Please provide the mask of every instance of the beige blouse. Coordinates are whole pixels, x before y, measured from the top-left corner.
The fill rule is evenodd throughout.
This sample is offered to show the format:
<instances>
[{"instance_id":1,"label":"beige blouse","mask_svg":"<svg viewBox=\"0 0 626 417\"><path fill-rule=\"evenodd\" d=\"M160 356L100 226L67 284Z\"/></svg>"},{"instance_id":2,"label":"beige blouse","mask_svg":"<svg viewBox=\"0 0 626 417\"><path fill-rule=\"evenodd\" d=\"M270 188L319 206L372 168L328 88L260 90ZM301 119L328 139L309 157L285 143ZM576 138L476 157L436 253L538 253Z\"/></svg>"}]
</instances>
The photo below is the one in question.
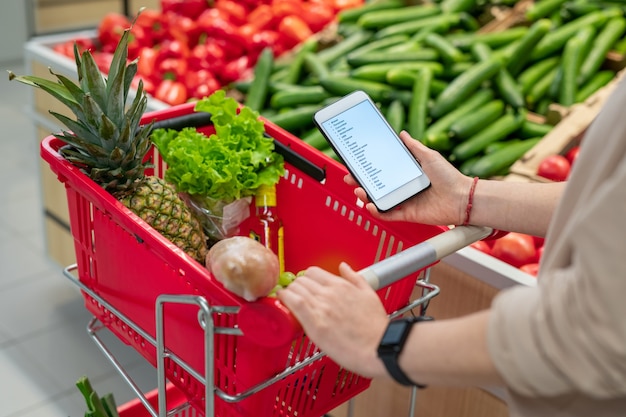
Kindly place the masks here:
<instances>
[{"instance_id":1,"label":"beige blouse","mask_svg":"<svg viewBox=\"0 0 626 417\"><path fill-rule=\"evenodd\" d=\"M582 416L587 417L626 416L626 82L621 81L583 137L581 150L561 201L552 219L536 287L516 287L502 292L494 299L492 317L488 331L488 342L491 356L509 386L511 416Z\"/></svg>"}]
</instances>

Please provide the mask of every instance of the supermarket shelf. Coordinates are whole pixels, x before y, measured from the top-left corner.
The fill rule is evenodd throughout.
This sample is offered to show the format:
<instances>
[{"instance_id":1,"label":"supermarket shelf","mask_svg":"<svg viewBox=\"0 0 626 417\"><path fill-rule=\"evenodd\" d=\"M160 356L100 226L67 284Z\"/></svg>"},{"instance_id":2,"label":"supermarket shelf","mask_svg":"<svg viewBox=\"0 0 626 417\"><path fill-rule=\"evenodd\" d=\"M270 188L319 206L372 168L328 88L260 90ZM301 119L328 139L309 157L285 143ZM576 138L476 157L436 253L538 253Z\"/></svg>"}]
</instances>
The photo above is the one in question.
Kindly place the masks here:
<instances>
[{"instance_id":1,"label":"supermarket shelf","mask_svg":"<svg viewBox=\"0 0 626 417\"><path fill-rule=\"evenodd\" d=\"M441 261L456 268L497 289L504 289L517 285L536 286L536 278L524 272L519 269L471 247L466 247L448 256Z\"/></svg>"}]
</instances>

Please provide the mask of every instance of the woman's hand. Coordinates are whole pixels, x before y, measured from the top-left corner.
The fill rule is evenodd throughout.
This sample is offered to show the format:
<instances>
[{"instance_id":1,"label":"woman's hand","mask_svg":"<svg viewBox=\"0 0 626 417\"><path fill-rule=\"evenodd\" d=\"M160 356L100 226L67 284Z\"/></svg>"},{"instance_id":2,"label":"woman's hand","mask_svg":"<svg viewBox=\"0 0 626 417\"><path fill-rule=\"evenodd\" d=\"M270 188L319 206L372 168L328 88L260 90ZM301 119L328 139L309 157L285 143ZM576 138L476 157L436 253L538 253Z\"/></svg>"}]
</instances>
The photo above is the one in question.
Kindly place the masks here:
<instances>
[{"instance_id":1,"label":"woman's hand","mask_svg":"<svg viewBox=\"0 0 626 417\"><path fill-rule=\"evenodd\" d=\"M367 203L366 208L373 216L390 221L405 221L424 224L441 225L462 224L465 219L468 194L471 187L472 179L464 175L453 166L439 153L429 148L410 136L408 132L402 131L399 136L418 161L431 182L431 187L392 210L381 214L372 203L369 203L365 192L356 182L350 174L346 176L345 181L349 184L357 186L355 193L358 198Z\"/></svg>"},{"instance_id":2,"label":"woman's hand","mask_svg":"<svg viewBox=\"0 0 626 417\"><path fill-rule=\"evenodd\" d=\"M377 293L368 285L366 281L346 264L342 263L339 268L341 276L337 276L317 267L309 267L304 275L300 276L285 289L279 291L277 295L280 301L291 310L303 327L305 332L329 357L342 366L354 372L367 377L385 376L386 371L382 362L377 356L377 348L388 323L388 316Z\"/></svg>"}]
</instances>

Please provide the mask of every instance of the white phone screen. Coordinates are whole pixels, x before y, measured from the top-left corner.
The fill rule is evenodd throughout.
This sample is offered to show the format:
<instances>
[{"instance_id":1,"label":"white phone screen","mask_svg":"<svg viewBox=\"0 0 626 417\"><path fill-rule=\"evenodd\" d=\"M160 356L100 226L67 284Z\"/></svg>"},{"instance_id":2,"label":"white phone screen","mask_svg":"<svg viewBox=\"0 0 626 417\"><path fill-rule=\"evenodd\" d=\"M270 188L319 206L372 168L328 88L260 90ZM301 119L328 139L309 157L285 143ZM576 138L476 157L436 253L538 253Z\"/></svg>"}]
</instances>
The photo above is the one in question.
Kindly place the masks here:
<instances>
[{"instance_id":1,"label":"white phone screen","mask_svg":"<svg viewBox=\"0 0 626 417\"><path fill-rule=\"evenodd\" d=\"M330 136L340 155L353 170L359 171L355 173L364 182L362 185L368 192L373 199L377 200L390 193L423 174L413 157L399 141L396 134L385 121L381 119L380 114L370 101L365 100L357 104L322 123L323 130Z\"/></svg>"}]
</instances>

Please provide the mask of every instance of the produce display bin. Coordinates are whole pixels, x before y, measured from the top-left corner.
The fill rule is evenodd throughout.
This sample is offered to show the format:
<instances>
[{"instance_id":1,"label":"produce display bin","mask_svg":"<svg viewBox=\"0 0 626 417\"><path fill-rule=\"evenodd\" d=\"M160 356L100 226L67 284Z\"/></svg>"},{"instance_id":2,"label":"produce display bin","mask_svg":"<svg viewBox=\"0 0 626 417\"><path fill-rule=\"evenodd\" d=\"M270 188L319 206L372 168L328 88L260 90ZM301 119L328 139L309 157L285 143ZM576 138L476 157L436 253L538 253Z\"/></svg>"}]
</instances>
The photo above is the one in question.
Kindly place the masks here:
<instances>
[{"instance_id":1,"label":"produce display bin","mask_svg":"<svg viewBox=\"0 0 626 417\"><path fill-rule=\"evenodd\" d=\"M227 329L209 336L215 348L208 357L213 357L215 387L228 395L236 395L267 380L295 363L303 352L309 356L317 351L302 331L289 311L274 298L264 298L250 304L227 291L200 265L163 237L56 152L63 143L50 135L41 144L42 157L65 186L76 253L78 281L107 303L102 303L84 291L86 308L105 326L152 364L157 365L157 348L149 339L157 338L158 329L155 304L162 295L199 297L210 306L220 306L206 317L199 313L197 305L181 302L162 305L163 345L168 354L164 359L165 377L177 387L198 410L205 410L205 384L194 376L206 377L207 363L201 349L206 343L205 329L209 320L216 329ZM335 272L340 261L346 261L359 270L445 232L447 228L403 223L383 223L371 217L354 196L351 187L344 183L345 168L282 129L266 121L266 131L286 154L286 175L277 183L278 206L285 225L285 269L295 272L315 264ZM367 388L370 381L343 369L325 356L304 368L292 373L260 391L238 402L229 402L218 398L215 403L215 415L222 417L230 416L259 415L259 410L274 410L272 415L307 416L320 415ZM406 306L420 273L413 273L378 291L389 314ZM193 113L193 103L145 114L144 122L178 119ZM155 168L146 174L164 175L165 165L154 148L150 156ZM203 132L212 133L212 126L198 127ZM246 235L249 226L245 221L241 229Z\"/></svg>"}]
</instances>

